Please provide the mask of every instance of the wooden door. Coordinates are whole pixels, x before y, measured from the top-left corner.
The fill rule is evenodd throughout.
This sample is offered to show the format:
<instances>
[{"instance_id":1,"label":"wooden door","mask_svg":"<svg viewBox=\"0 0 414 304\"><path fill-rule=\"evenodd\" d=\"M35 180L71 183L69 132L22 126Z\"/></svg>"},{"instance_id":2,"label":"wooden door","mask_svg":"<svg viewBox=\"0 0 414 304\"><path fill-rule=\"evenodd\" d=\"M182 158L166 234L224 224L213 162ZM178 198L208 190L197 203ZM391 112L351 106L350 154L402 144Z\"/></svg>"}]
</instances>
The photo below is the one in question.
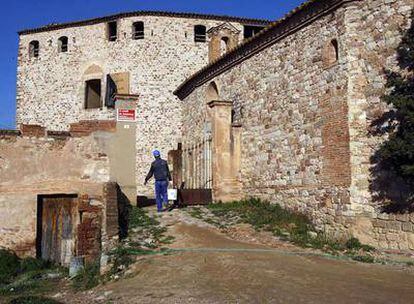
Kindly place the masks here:
<instances>
[{"instance_id":1,"label":"wooden door","mask_svg":"<svg viewBox=\"0 0 414 304\"><path fill-rule=\"evenodd\" d=\"M71 257L75 255L75 233L74 229L75 225L74 221L76 208L76 198L72 196L53 196L49 197L43 197L40 203L41 211L39 213L41 217L39 224L41 223L40 257L45 260L51 261L63 265L69 265Z\"/></svg>"}]
</instances>

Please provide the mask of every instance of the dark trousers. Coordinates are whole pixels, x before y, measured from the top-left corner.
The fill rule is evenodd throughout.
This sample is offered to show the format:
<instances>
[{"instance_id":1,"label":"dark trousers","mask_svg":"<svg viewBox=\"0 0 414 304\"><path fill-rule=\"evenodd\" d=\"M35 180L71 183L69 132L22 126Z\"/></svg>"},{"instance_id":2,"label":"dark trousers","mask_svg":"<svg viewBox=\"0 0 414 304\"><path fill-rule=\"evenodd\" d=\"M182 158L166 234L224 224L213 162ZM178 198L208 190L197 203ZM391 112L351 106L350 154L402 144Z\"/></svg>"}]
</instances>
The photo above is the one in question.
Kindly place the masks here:
<instances>
[{"instance_id":1,"label":"dark trousers","mask_svg":"<svg viewBox=\"0 0 414 304\"><path fill-rule=\"evenodd\" d=\"M155 194L156 198L157 208L158 211L162 211L163 207L163 203L167 204L168 202L168 181L156 181L155 184Z\"/></svg>"}]
</instances>

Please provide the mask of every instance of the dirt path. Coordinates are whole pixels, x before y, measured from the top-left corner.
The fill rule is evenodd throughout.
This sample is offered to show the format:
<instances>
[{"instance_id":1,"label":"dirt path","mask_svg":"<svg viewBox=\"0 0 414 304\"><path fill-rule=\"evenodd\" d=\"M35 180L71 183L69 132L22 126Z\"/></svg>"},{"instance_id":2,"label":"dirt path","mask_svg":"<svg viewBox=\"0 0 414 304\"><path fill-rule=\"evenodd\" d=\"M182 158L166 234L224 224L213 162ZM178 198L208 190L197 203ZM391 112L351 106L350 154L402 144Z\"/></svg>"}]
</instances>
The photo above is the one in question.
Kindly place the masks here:
<instances>
[{"instance_id":1,"label":"dirt path","mask_svg":"<svg viewBox=\"0 0 414 304\"><path fill-rule=\"evenodd\" d=\"M93 293L93 299L88 302L105 303L337 303L414 303L414 275L410 272L398 270L385 266L335 260L317 256L309 256L306 251L301 251L297 254L291 248L274 248L231 240L213 228L189 217L181 210L161 216L160 221L169 227L169 233L177 239L169 248L177 250L170 255L145 257L133 266L133 276L98 288Z\"/></svg>"}]
</instances>

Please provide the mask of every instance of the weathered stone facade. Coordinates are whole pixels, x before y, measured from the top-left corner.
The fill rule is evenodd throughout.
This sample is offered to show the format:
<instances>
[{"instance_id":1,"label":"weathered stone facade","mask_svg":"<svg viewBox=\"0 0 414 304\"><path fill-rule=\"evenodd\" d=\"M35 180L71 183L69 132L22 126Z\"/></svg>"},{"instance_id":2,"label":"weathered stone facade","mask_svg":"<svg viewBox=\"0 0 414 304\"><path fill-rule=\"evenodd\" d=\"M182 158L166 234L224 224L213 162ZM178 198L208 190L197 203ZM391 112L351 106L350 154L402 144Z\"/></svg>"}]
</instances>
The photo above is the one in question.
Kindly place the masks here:
<instances>
[{"instance_id":1,"label":"weathered stone facade","mask_svg":"<svg viewBox=\"0 0 414 304\"><path fill-rule=\"evenodd\" d=\"M105 132L96 132L89 136L73 137L67 132L46 132L37 126L24 126L20 135L18 131L0 131L0 246L13 250L20 255L39 255L40 251L39 247L42 240L38 235L48 230L48 236L62 240L54 243L50 240L43 240L42 246L58 246L53 253L62 256L56 260L67 266L72 256L80 256L90 261L99 260L102 251L109 250L112 242L118 238L118 211L117 184L110 181L110 164L105 149ZM48 222L42 218L42 208L45 209L44 201L48 201L54 219ZM71 214L66 214L64 220L52 210L65 203ZM70 231L63 231L56 227L62 220L67 222L66 226Z\"/></svg>"},{"instance_id":2,"label":"weathered stone facade","mask_svg":"<svg viewBox=\"0 0 414 304\"><path fill-rule=\"evenodd\" d=\"M35 136L53 128L87 136L97 128L115 129L119 137L108 145L125 144L132 135L136 148L128 147L128 157L135 158L136 170L128 171L135 179L137 194L151 194L152 190L141 185L151 159L151 150L158 147L165 156L182 142L182 150L172 154L182 155L182 172L173 176L180 176L188 189L212 188L215 199L231 200L245 196L256 196L308 214L319 228L340 237L353 235L365 242L381 248L414 250L414 215L383 213L372 183L372 156L384 138L370 135L371 123L387 109L381 98L385 91L385 69L397 69L396 49L404 32L412 23L413 0L310 0L254 37L236 46L242 39L243 24L267 22L210 16L173 15L154 13L125 15L22 32L20 36L18 77L17 118L18 124L40 124L22 131ZM100 78L103 85L109 73L117 81L123 80L121 93L135 95L138 120L132 124L115 124L115 110L110 108L84 109L85 81ZM118 169L108 175L113 181L123 178L123 170L128 170L128 160L108 165ZM131 39L132 24L142 20L145 25L145 39ZM206 25L207 43L194 41L194 25ZM117 21L118 33L116 41L107 41L107 21ZM29 58L29 44L33 39L40 42L39 58ZM62 36L69 37L68 53L58 53L57 39ZM122 149L110 149L114 160L122 158ZM38 168L26 176L38 176ZM125 179L124 188L130 189L130 182ZM224 48L229 51L222 57ZM183 101L173 95L173 90Z\"/></svg>"},{"instance_id":3,"label":"weathered stone facade","mask_svg":"<svg viewBox=\"0 0 414 304\"><path fill-rule=\"evenodd\" d=\"M414 5L413 0L365 0L361 1L311 1L303 7L272 26L268 30L204 69L185 82L176 92L183 100L183 148L193 147L204 140L209 125L214 122L207 104L210 100L211 85L218 88L218 101L233 101L233 125L241 125L241 156L239 178L244 196L256 196L308 214L317 226L340 236L353 234L363 241L379 247L393 249L414 249L413 214L394 215L382 213L370 190L370 170L372 166L370 159L380 141L369 135L369 126L374 114L386 110L381 101L385 83L384 68L396 68L396 49L403 33L411 25L411 15ZM229 135L227 142L232 146L234 138ZM213 155L213 163L221 160Z\"/></svg>"},{"instance_id":4,"label":"weathered stone facade","mask_svg":"<svg viewBox=\"0 0 414 304\"><path fill-rule=\"evenodd\" d=\"M208 29L218 26L228 21L240 31L239 40L243 39L243 23L252 24L268 24L265 21L211 16L207 15L147 13L143 12L135 16L125 15L82 24L66 25L20 33L17 90L17 124L38 124L53 130L68 130L70 124L83 120L100 120L115 119L114 109L103 107L99 109L85 109L85 80L99 78L104 89L106 75L125 72L129 74L129 92L121 92L140 96L137 104L138 122L136 126L136 176L137 190L139 194L152 194L151 186L143 187L144 177L152 160L151 151L157 147L166 158L168 151L175 149L181 140L181 102L172 93L181 82L208 63L209 53L209 43L194 42L194 25L204 25ZM107 21L117 21L118 29L118 37L116 41L107 41ZM145 38L137 40L132 39L132 26L137 21L143 21ZM29 43L35 39L40 42L39 58L29 58ZM58 53L58 38L66 35L69 39L68 52Z\"/></svg>"}]
</instances>

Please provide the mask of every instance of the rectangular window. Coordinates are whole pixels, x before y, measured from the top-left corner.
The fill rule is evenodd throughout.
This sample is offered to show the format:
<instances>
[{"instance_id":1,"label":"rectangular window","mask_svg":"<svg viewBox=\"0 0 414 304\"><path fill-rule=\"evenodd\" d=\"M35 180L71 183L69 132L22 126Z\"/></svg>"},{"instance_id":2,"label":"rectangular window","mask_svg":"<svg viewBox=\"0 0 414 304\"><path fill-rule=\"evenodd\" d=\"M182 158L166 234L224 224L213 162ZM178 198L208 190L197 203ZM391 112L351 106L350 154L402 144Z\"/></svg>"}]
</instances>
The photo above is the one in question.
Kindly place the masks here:
<instances>
[{"instance_id":1,"label":"rectangular window","mask_svg":"<svg viewBox=\"0 0 414 304\"><path fill-rule=\"evenodd\" d=\"M115 21L111 22L110 21L107 25L108 39L110 41L116 41L117 39L117 22Z\"/></svg>"},{"instance_id":2,"label":"rectangular window","mask_svg":"<svg viewBox=\"0 0 414 304\"><path fill-rule=\"evenodd\" d=\"M206 42L206 27L202 25L196 25L194 28L194 38L195 42Z\"/></svg>"},{"instance_id":3,"label":"rectangular window","mask_svg":"<svg viewBox=\"0 0 414 304\"><path fill-rule=\"evenodd\" d=\"M143 39L144 39L144 23L142 22L135 22L133 25L133 33L132 37L134 40Z\"/></svg>"},{"instance_id":4,"label":"rectangular window","mask_svg":"<svg viewBox=\"0 0 414 304\"><path fill-rule=\"evenodd\" d=\"M101 80L99 79L94 79L92 80L86 81L85 102L85 108L88 109L92 109L101 108L102 103L101 100Z\"/></svg>"},{"instance_id":5,"label":"rectangular window","mask_svg":"<svg viewBox=\"0 0 414 304\"><path fill-rule=\"evenodd\" d=\"M265 28L262 26L255 26L245 25L244 28L244 38L246 39L252 37L256 35Z\"/></svg>"}]
</instances>

